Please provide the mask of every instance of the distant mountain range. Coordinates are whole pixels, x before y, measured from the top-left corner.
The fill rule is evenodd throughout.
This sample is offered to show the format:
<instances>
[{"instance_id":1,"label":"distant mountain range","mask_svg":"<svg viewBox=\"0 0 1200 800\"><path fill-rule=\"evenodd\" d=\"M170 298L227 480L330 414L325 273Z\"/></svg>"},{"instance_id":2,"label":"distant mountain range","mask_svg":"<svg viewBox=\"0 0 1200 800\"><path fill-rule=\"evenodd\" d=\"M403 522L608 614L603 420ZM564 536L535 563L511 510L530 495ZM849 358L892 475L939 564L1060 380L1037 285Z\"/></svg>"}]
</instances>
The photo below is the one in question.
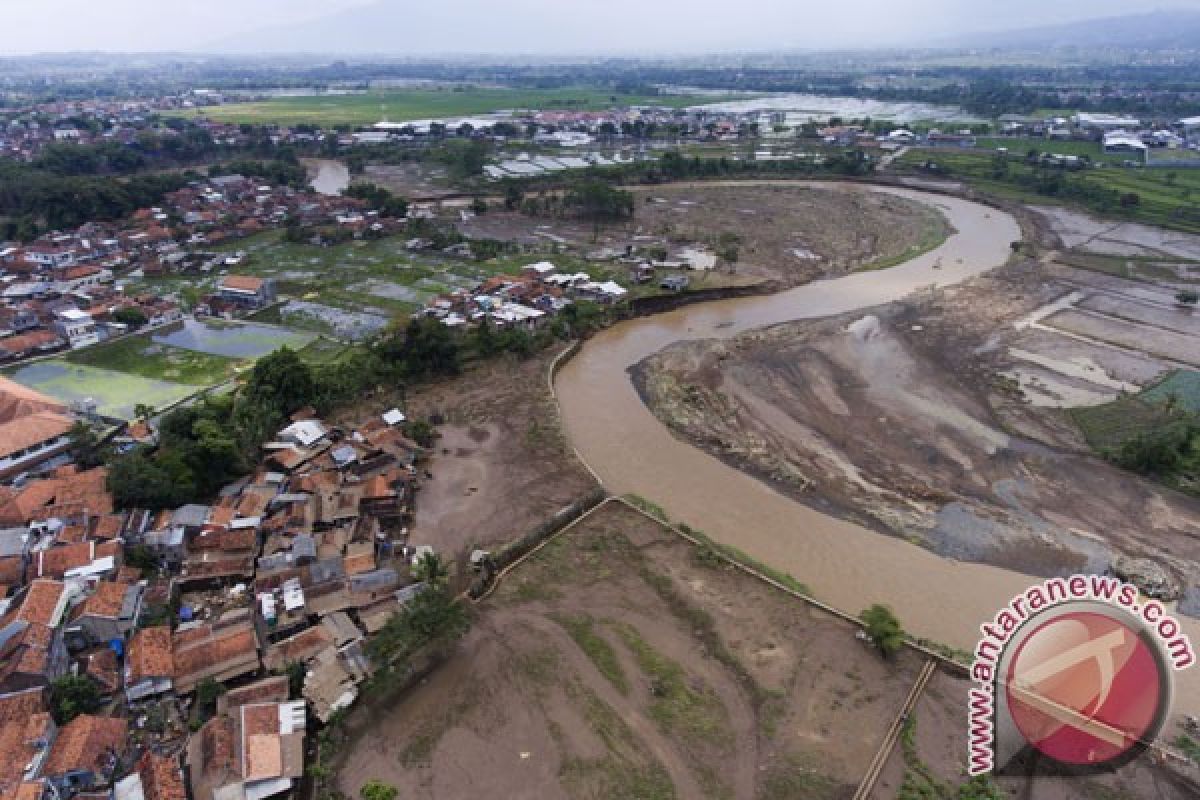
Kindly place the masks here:
<instances>
[{"instance_id":1,"label":"distant mountain range","mask_svg":"<svg viewBox=\"0 0 1200 800\"><path fill-rule=\"evenodd\" d=\"M1007 31L972 34L939 41L938 45L1008 50L1028 50L1066 48L1200 49L1200 11L1162 10L1141 14L1093 19L1070 23Z\"/></svg>"},{"instance_id":2,"label":"distant mountain range","mask_svg":"<svg viewBox=\"0 0 1200 800\"><path fill-rule=\"evenodd\" d=\"M650 55L656 48L669 48L675 39L654 32L671 29L676 22L667 11L637 0L613 0L607 8L595 3L565 3L557 7L533 0L509 0L503 3L480 1L460 3L387 2L380 1L309 22L270 28L207 44L204 51L243 54L317 53L370 55L524 53L543 55L606 52L610 42L620 42L620 53L634 49ZM940 38L926 46L1028 51L1064 48L1200 49L1200 11L1170 10L1007 31L970 34ZM701 52L767 49L754 41L756 31L713 23L695 32L695 48ZM613 39L613 23L629 14L637 6L637 25Z\"/></svg>"}]
</instances>

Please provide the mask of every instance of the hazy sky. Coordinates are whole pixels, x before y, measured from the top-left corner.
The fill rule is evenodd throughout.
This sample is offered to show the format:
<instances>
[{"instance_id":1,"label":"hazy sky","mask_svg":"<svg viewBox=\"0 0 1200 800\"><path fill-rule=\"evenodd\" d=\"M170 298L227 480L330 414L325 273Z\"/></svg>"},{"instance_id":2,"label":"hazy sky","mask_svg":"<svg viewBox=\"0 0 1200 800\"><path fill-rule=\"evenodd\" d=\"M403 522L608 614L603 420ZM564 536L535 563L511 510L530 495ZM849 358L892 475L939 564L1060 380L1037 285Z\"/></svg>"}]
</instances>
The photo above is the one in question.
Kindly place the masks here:
<instances>
[{"instance_id":1,"label":"hazy sky","mask_svg":"<svg viewBox=\"0 0 1200 800\"><path fill-rule=\"evenodd\" d=\"M313 21L353 9L373 13L377 24L364 26L363 39L376 51L384 40L392 52L628 52L652 48L658 52L685 52L690 50L798 47L816 48L927 42L948 34L1025 27L1100 16L1134 13L1160 7L1200 9L1200 0L1166 0L1152 5L1121 0L1006 0L1002 3L977 0L760 0L736 4L723 0L0 0L0 17L6 32L0 54L77 50L148 51L210 49L228 40L246 47L244 34L288 25L306 29L306 41L320 41L321 27ZM344 17L328 29L353 43L355 32ZM381 39L378 21L387 18L387 30Z\"/></svg>"}]
</instances>

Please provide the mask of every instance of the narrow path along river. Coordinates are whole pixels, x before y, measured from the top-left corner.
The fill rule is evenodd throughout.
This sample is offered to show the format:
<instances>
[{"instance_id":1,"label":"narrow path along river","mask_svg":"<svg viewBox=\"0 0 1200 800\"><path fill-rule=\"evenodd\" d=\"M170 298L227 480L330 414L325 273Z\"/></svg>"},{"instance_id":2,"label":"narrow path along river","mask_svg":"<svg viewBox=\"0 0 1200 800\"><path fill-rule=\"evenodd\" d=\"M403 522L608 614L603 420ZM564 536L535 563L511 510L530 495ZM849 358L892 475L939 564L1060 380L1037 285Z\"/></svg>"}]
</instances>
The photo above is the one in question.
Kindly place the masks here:
<instances>
[{"instance_id":1,"label":"narrow path along river","mask_svg":"<svg viewBox=\"0 0 1200 800\"><path fill-rule=\"evenodd\" d=\"M890 604L910 633L973 651L981 624L1039 578L981 564L956 562L919 547L807 507L677 438L645 407L626 370L648 356L677 341L731 337L745 331L792 320L836 315L895 301L923 287L955 284L1004 264L1021 232L1013 216L963 199L895 188L871 187L935 206L957 230L943 245L894 268L815 282L773 295L692 305L673 312L623 322L593 337L558 373L555 386L566 431L578 453L612 494L635 493L662 506L673 520L684 522L805 583L819 599L853 614L875 602ZM1177 675L1176 710L1200 711L1200 667ZM1200 644L1200 623L1185 618L1180 621L1194 644ZM833 184L846 192L869 189Z\"/></svg>"}]
</instances>

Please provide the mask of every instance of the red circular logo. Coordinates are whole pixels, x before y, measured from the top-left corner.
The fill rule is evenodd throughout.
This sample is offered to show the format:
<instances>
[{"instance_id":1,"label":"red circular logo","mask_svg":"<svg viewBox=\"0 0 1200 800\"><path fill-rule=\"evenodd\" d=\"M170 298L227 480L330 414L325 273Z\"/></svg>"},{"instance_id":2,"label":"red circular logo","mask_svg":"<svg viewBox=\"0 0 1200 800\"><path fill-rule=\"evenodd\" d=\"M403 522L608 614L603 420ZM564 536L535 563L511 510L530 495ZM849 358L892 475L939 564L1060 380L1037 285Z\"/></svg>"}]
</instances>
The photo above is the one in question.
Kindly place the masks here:
<instances>
[{"instance_id":1,"label":"red circular logo","mask_svg":"<svg viewBox=\"0 0 1200 800\"><path fill-rule=\"evenodd\" d=\"M1034 748L1065 765L1096 766L1111 762L1148 743L1160 723L1169 694L1165 668L1150 645L1137 630L1115 615L1090 610L1065 612L1041 624L1025 637L1009 662L1005 677L1009 714L1020 733Z\"/></svg>"}]
</instances>

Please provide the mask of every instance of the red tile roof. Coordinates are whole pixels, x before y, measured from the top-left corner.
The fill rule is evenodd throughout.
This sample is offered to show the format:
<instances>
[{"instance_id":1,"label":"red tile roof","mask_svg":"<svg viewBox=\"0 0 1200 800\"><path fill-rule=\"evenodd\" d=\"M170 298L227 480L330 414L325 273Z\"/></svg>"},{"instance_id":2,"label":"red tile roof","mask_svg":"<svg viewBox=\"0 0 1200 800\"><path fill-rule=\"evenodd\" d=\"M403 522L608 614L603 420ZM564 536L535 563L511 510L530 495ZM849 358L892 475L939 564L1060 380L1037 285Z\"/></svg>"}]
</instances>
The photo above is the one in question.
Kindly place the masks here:
<instances>
[{"instance_id":1,"label":"red tile roof","mask_svg":"<svg viewBox=\"0 0 1200 800\"><path fill-rule=\"evenodd\" d=\"M16 618L34 624L45 626L52 626L58 622L54 614L58 610L60 601L65 591L65 585L57 580L40 579L33 581L18 610Z\"/></svg>"},{"instance_id":2,"label":"red tile roof","mask_svg":"<svg viewBox=\"0 0 1200 800\"><path fill-rule=\"evenodd\" d=\"M137 771L141 779L145 800L186 800L186 792L180 767L174 758L159 756L147 751L137 765Z\"/></svg>"},{"instance_id":3,"label":"red tile roof","mask_svg":"<svg viewBox=\"0 0 1200 800\"><path fill-rule=\"evenodd\" d=\"M80 715L60 730L44 766L43 775L56 776L75 770L102 771L110 755L123 753L126 743L128 727L124 719L86 715Z\"/></svg>"},{"instance_id":4,"label":"red tile roof","mask_svg":"<svg viewBox=\"0 0 1200 800\"><path fill-rule=\"evenodd\" d=\"M109 581L103 581L98 583L94 592L81 604L79 616L87 615L108 618L114 618L118 617L123 605L129 586Z\"/></svg>"},{"instance_id":5,"label":"red tile roof","mask_svg":"<svg viewBox=\"0 0 1200 800\"><path fill-rule=\"evenodd\" d=\"M138 630L130 640L127 662L128 681L135 683L147 678L165 677L174 676L175 668L171 632L169 626L154 626Z\"/></svg>"}]
</instances>

